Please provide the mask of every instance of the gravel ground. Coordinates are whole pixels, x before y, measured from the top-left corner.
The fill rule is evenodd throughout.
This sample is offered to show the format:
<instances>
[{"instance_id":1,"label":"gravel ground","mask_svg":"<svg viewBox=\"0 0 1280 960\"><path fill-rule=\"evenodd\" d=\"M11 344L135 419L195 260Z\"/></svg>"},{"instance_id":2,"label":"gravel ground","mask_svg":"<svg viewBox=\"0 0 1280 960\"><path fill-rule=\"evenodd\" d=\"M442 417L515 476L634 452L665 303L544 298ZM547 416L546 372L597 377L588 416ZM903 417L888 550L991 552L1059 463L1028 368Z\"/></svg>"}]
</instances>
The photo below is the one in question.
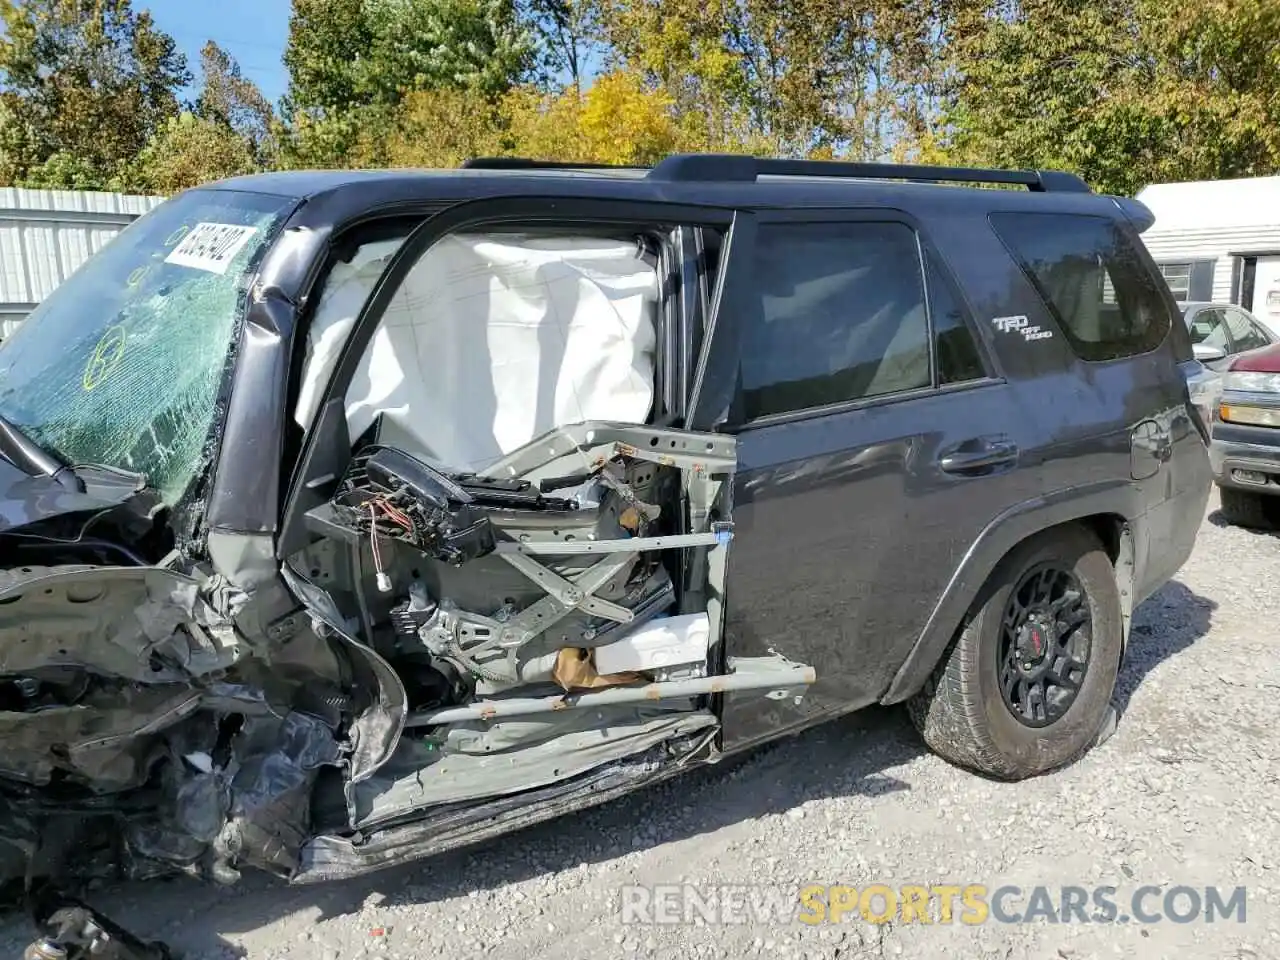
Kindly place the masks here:
<instances>
[{"instance_id":1,"label":"gravel ground","mask_svg":"<svg viewBox=\"0 0 1280 960\"><path fill-rule=\"evenodd\" d=\"M1280 621L1280 538L1224 526L1213 498L1194 556L1175 581L1140 609L1118 699L1124 713L1114 738L1067 770L1018 785L996 784L956 770L923 751L901 710L867 711L754 755L733 768L694 773L668 785L459 854L345 884L292 889L257 879L227 892L180 881L106 891L94 903L142 936L163 938L191 958L449 958L776 957L1100 958L1105 957L1280 958L1280 735L1273 725L1280 675L1266 623ZM707 889L728 884L775 884L792 896L808 883L965 884L1115 886L1121 913L1142 884L1247 887L1247 921L1131 923L870 924L858 917L839 924L622 925L619 887L677 882L683 879ZM19 957L27 930L13 918L0 923L0 960Z\"/></svg>"}]
</instances>

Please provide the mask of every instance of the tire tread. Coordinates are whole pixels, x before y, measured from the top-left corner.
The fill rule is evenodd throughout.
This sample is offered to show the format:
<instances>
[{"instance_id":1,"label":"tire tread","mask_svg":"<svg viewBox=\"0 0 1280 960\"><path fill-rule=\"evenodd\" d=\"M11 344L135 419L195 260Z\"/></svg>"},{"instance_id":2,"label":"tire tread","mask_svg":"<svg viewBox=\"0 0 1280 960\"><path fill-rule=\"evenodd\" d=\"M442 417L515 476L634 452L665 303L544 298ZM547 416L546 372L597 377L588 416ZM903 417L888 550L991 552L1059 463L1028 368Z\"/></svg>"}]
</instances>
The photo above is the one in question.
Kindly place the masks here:
<instances>
[{"instance_id":1,"label":"tire tread","mask_svg":"<svg viewBox=\"0 0 1280 960\"><path fill-rule=\"evenodd\" d=\"M1063 541L1075 540L1081 553L1105 550L1092 530L1073 524L1045 532L1016 547L995 570L975 605L973 612L965 621L922 690L906 702L908 714L928 747L944 759L956 765L1002 780L1018 780L1040 772L1013 761L1000 751L991 737L985 720L979 678L979 658L982 639L978 634L983 619L978 616L993 599L1008 578L1020 576L1023 556L1041 547L1048 538ZM1091 744L1087 743L1063 762L1070 763L1088 751Z\"/></svg>"},{"instance_id":2,"label":"tire tread","mask_svg":"<svg viewBox=\"0 0 1280 960\"><path fill-rule=\"evenodd\" d=\"M1263 530L1274 530L1280 525L1277 521L1280 513L1265 495L1225 487L1220 489L1220 499L1222 512L1228 521L1238 526Z\"/></svg>"}]
</instances>

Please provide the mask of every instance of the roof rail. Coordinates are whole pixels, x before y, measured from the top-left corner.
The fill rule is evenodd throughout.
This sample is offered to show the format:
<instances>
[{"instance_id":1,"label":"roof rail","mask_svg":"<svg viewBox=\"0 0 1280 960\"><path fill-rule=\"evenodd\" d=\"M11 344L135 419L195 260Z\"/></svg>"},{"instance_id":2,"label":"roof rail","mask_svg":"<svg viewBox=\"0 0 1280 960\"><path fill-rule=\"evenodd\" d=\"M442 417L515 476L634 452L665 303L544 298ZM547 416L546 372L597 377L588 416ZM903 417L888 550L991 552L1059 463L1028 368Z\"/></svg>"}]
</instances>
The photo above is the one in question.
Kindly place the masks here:
<instances>
[{"instance_id":1,"label":"roof rail","mask_svg":"<svg viewBox=\"0 0 1280 960\"><path fill-rule=\"evenodd\" d=\"M815 177L897 180L928 183L951 182L1021 185L1034 192L1093 192L1085 182L1073 174L1057 171L1005 170L901 164L756 158L748 156L723 154L680 154L667 157L649 171L648 179L680 182L703 181L753 181L762 176Z\"/></svg>"},{"instance_id":2,"label":"roof rail","mask_svg":"<svg viewBox=\"0 0 1280 960\"><path fill-rule=\"evenodd\" d=\"M498 170L612 170L647 169L642 167L632 167L598 163L571 163L555 161L547 161L517 157L476 157L463 161L462 168L467 169Z\"/></svg>"}]
</instances>

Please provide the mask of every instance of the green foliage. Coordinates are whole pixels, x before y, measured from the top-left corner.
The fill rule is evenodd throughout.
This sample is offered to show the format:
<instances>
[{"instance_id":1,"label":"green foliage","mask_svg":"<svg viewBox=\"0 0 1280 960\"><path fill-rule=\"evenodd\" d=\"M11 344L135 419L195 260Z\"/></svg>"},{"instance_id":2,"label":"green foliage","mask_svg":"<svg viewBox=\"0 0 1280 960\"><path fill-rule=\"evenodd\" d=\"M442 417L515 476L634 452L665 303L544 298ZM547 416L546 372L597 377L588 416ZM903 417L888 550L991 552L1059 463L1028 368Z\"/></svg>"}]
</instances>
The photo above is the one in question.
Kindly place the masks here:
<instances>
[{"instance_id":1,"label":"green foliage","mask_svg":"<svg viewBox=\"0 0 1280 960\"><path fill-rule=\"evenodd\" d=\"M226 124L190 113L184 113L169 120L138 158L130 177L134 187L148 193L171 194L207 182L256 171L261 168L249 142Z\"/></svg>"},{"instance_id":2,"label":"green foliage","mask_svg":"<svg viewBox=\"0 0 1280 960\"><path fill-rule=\"evenodd\" d=\"M1162 0L1091 0L1087 3L1064 4L1051 0L1024 0L1015 11L976 9L961 19L950 51L960 79L947 119L952 153L972 163L1063 168L1081 173L1094 187L1129 194L1152 182L1254 175L1280 170L1280 48L1274 40L1280 27L1280 5L1273 0L1186 0L1175 7Z\"/></svg>"},{"instance_id":3,"label":"green foliage","mask_svg":"<svg viewBox=\"0 0 1280 960\"><path fill-rule=\"evenodd\" d=\"M376 163L382 148L369 151L370 134L388 135L405 96L421 91L469 90L492 98L509 88L532 64L533 40L518 19L512 0L296 0L284 62L291 73L285 114L294 124L285 148L287 163L298 166L338 166L361 157Z\"/></svg>"},{"instance_id":4,"label":"green foliage","mask_svg":"<svg viewBox=\"0 0 1280 960\"><path fill-rule=\"evenodd\" d=\"M531 38L518 22L512 0L364 0L374 39L373 47L362 71L360 91L375 103L394 104L407 92L445 88L477 90L487 95L500 94L527 70L533 50Z\"/></svg>"},{"instance_id":5,"label":"green foliage","mask_svg":"<svg viewBox=\"0 0 1280 960\"><path fill-rule=\"evenodd\" d=\"M852 5L831 0L294 0L285 60L290 86L278 114L227 53L211 42L201 51L202 86L194 103L182 107L178 93L191 77L173 42L127 0L0 0L0 182L49 187L173 191L210 179L279 167L450 166L478 153L629 164L649 163L668 152L700 150L1058 168L1079 172L1097 188L1130 194L1150 182L1276 173L1280 164L1280 0L866 0Z\"/></svg>"},{"instance_id":6,"label":"green foliage","mask_svg":"<svg viewBox=\"0 0 1280 960\"><path fill-rule=\"evenodd\" d=\"M290 22L288 43L283 58L289 74L289 90L285 106L286 118L296 120L301 113L314 116L343 111L361 102L359 92L373 40L372 31L362 0L295 0Z\"/></svg>"},{"instance_id":7,"label":"green foliage","mask_svg":"<svg viewBox=\"0 0 1280 960\"><path fill-rule=\"evenodd\" d=\"M121 173L162 125L180 111L176 92L189 78L185 62L172 38L156 29L149 13L134 11L129 0L5 0L0 6L4 35L0 42L0 100L3 132L0 136L0 178L5 182L69 188L104 188L118 181Z\"/></svg>"}]
</instances>

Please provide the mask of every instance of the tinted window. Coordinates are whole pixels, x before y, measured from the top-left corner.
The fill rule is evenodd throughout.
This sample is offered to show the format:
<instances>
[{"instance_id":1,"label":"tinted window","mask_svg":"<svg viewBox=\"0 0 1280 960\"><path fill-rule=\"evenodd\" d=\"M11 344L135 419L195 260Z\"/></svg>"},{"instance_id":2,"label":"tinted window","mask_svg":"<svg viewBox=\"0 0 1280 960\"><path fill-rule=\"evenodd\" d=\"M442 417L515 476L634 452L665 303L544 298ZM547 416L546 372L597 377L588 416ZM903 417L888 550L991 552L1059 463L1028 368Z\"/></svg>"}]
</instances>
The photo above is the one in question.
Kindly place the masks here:
<instances>
[{"instance_id":1,"label":"tinted window","mask_svg":"<svg viewBox=\"0 0 1280 960\"><path fill-rule=\"evenodd\" d=\"M914 231L900 223L860 223L762 225L758 234L753 275L761 298L759 321L744 332L741 361L743 417L749 419L925 387L931 385L927 320L919 249Z\"/></svg>"},{"instance_id":2,"label":"tinted window","mask_svg":"<svg viewBox=\"0 0 1280 960\"><path fill-rule=\"evenodd\" d=\"M1116 222L1108 218L1065 214L1017 214L992 214L993 227L1021 265L1055 315L1064 334L1082 360L1101 361L1148 352L1162 343L1168 331L1170 319L1166 303L1153 279L1146 270L1136 250Z\"/></svg>"},{"instance_id":3,"label":"tinted window","mask_svg":"<svg viewBox=\"0 0 1280 960\"><path fill-rule=\"evenodd\" d=\"M1271 341L1249 317L1237 310L1226 310L1226 322L1236 352L1241 352L1267 346Z\"/></svg>"},{"instance_id":4,"label":"tinted window","mask_svg":"<svg viewBox=\"0 0 1280 960\"><path fill-rule=\"evenodd\" d=\"M940 384L957 383L981 378L986 375L976 344L955 291L938 268L936 257L932 252L927 252L925 258L928 280L930 314L933 324L939 380Z\"/></svg>"}]
</instances>

